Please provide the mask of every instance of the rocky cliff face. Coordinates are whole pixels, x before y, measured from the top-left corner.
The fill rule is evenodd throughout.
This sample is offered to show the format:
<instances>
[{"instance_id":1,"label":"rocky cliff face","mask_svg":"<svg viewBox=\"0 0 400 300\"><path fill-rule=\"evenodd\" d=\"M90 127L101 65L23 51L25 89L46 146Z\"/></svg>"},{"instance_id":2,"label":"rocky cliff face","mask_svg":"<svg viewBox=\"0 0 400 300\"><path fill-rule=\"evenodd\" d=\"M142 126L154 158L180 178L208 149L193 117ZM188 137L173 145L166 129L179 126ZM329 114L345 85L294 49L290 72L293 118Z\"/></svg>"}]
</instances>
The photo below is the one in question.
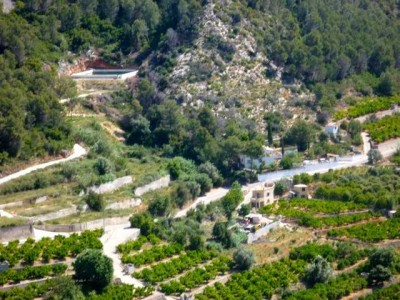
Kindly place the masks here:
<instances>
[{"instance_id":1,"label":"rocky cliff face","mask_svg":"<svg viewBox=\"0 0 400 300\"><path fill-rule=\"evenodd\" d=\"M185 105L199 106L210 104L217 113L226 117L237 114L255 119L259 125L263 127L262 116L268 111L278 111L284 114L287 120L294 119L299 116L304 117L312 114L303 104L314 99L300 83L284 85L281 79L281 70L277 67L258 49L256 40L249 29L252 25L244 19L236 20L224 13L222 8L231 4L226 2L217 6L212 3L207 5L203 19L201 23L199 36L192 47L185 53L181 54L177 59L177 64L169 79L173 83L167 94L179 99Z\"/></svg>"},{"instance_id":2,"label":"rocky cliff face","mask_svg":"<svg viewBox=\"0 0 400 300\"><path fill-rule=\"evenodd\" d=\"M82 55L71 63L62 60L59 64L59 68L58 72L63 75L70 75L84 71L88 69L120 69L121 67L110 64L106 62L100 57L99 53L91 51L88 51L86 54Z\"/></svg>"}]
</instances>

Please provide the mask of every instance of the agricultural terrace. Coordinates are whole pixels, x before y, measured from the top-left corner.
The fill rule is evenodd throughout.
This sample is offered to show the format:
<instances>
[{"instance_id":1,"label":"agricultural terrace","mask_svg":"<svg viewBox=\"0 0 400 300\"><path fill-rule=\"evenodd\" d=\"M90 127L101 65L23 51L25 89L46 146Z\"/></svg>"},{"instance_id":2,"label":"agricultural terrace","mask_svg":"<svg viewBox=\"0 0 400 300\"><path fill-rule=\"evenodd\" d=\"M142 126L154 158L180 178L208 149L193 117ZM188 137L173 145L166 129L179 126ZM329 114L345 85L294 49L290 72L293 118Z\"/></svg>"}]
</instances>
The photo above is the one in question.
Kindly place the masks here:
<instances>
[{"instance_id":1,"label":"agricultural terrace","mask_svg":"<svg viewBox=\"0 0 400 300\"><path fill-rule=\"evenodd\" d=\"M367 98L363 99L359 101L355 104L350 106L345 109L337 111L334 116L334 119L339 120L346 118L354 118L376 112L390 109L394 105L400 104L400 99L399 95L394 97L389 97Z\"/></svg>"},{"instance_id":2,"label":"agricultural terrace","mask_svg":"<svg viewBox=\"0 0 400 300\"><path fill-rule=\"evenodd\" d=\"M72 117L67 120L72 124L74 140L88 148L88 155L83 159L51 167L19 178L0 186L0 204L9 204L7 211L17 216L26 217L39 217L46 214L57 212L64 209L81 208L87 203L86 197L82 196L82 192L93 186L102 184L124 176L132 176L133 182L111 193L102 194L101 205L89 211L77 213L70 216L48 221L48 223L67 224L83 222L104 217L104 215L96 213L96 210L102 210L109 205L124 200L132 198L135 188L151 182L167 174L165 170L164 160L151 151L141 147L128 147L122 143L116 142L114 137L101 126L107 120L101 116L94 117ZM130 215L138 209L132 208L126 209L110 209L107 213L107 217ZM7 226L24 223L23 219L16 218L11 221L1 220L0 225ZM36 203L36 199L45 197L45 201Z\"/></svg>"},{"instance_id":3,"label":"agricultural terrace","mask_svg":"<svg viewBox=\"0 0 400 300\"><path fill-rule=\"evenodd\" d=\"M6 245L0 244L0 262L8 262L10 268L0 274L0 286L7 284L14 284L26 280L40 279L50 277L58 276L65 273L68 268L67 261L75 258L78 254L82 253L85 249L102 249L102 244L99 239L103 233L102 229L93 231L85 231L80 234L73 234L68 237L61 236L57 236L53 239L48 238L44 238L36 242L32 239L28 239L22 244L17 240L9 242Z\"/></svg>"},{"instance_id":4,"label":"agricultural terrace","mask_svg":"<svg viewBox=\"0 0 400 300\"><path fill-rule=\"evenodd\" d=\"M102 244L99 238L104 232L100 229L92 231L85 231L80 234L73 233L68 237L66 237L59 235L53 239L49 238L44 238L38 241L36 241L30 238L21 244L18 240L11 241L5 245L0 244L0 262L7 261L11 267L21 264L33 265L37 262L43 261L48 262L52 260L63 260L68 257L75 257L86 249L102 249Z\"/></svg>"},{"instance_id":5,"label":"agricultural terrace","mask_svg":"<svg viewBox=\"0 0 400 300\"><path fill-rule=\"evenodd\" d=\"M365 300L388 300L399 299L400 297L400 283L396 283L387 287L384 287L380 289L373 291L373 293L363 298L360 299Z\"/></svg>"},{"instance_id":6,"label":"agricultural terrace","mask_svg":"<svg viewBox=\"0 0 400 300\"><path fill-rule=\"evenodd\" d=\"M399 273L399 269L396 264L399 255L390 249L357 249L350 243L328 244L318 244L312 243L301 247L293 249L288 259L284 259L257 267L251 270L233 274L229 280L224 284L218 282L211 286L205 287L202 293L196 295L196 299L204 300L213 299L269 299L275 294L281 299L338 299L354 292L360 291L367 287L379 284L385 279L376 276L376 264L380 264L387 274L386 280ZM357 264L358 266L354 271L352 266ZM368 277L360 275L364 272ZM299 281L305 285L298 285Z\"/></svg>"},{"instance_id":7,"label":"agricultural terrace","mask_svg":"<svg viewBox=\"0 0 400 300\"><path fill-rule=\"evenodd\" d=\"M31 300L43 297L45 295L51 295L51 293L62 285L68 284L69 288L73 289L73 281L66 279L69 277L62 277L64 278L49 279L42 283L31 283L23 288L19 288L15 287L4 291L0 291L0 299L7 300L22 299L27 300ZM100 294L91 293L84 299L93 300L108 300L110 299L127 300L141 299L150 295L155 290L149 287L139 288L132 289L132 286L125 284L119 285L112 285L107 288Z\"/></svg>"},{"instance_id":8,"label":"agricultural terrace","mask_svg":"<svg viewBox=\"0 0 400 300\"><path fill-rule=\"evenodd\" d=\"M400 114L396 114L391 116L387 116L381 119L374 122L368 123L364 125L364 128L375 142L380 143L384 142L388 140L400 137Z\"/></svg>"},{"instance_id":9,"label":"agricultural terrace","mask_svg":"<svg viewBox=\"0 0 400 300\"><path fill-rule=\"evenodd\" d=\"M260 211L265 214L271 214L284 216L286 218L295 219L300 225L314 228L331 227L344 225L354 223L379 217L382 214L366 211L367 206L363 204L357 204L353 202L346 202L312 199L314 200L294 199L289 201L285 200L282 200L275 204L263 207Z\"/></svg>"},{"instance_id":10,"label":"agricultural terrace","mask_svg":"<svg viewBox=\"0 0 400 300\"><path fill-rule=\"evenodd\" d=\"M366 242L381 242L379 241L398 239L400 238L400 217L397 216L391 219L379 222L370 223L366 223L344 228L337 229L333 229L328 232L328 237L356 239Z\"/></svg>"},{"instance_id":11,"label":"agricultural terrace","mask_svg":"<svg viewBox=\"0 0 400 300\"><path fill-rule=\"evenodd\" d=\"M183 254L176 258L174 258L169 261L160 263L147 268L142 269L140 272L135 272L132 276L136 278L144 280L147 283L155 285L160 283L168 279L171 279L177 275L181 274L185 271L189 270L194 267L212 260L218 256L218 252L214 250L197 250L195 251L188 251L187 253Z\"/></svg>"},{"instance_id":12,"label":"agricultural terrace","mask_svg":"<svg viewBox=\"0 0 400 300\"><path fill-rule=\"evenodd\" d=\"M315 198L326 200L334 200L344 202L353 202L357 204L365 205L369 208L377 210L382 209L392 209L400 199L400 173L395 167L372 167L370 168L359 168L338 172L332 172L332 180L327 184L318 184L318 180L314 181L318 187L315 189Z\"/></svg>"}]
</instances>

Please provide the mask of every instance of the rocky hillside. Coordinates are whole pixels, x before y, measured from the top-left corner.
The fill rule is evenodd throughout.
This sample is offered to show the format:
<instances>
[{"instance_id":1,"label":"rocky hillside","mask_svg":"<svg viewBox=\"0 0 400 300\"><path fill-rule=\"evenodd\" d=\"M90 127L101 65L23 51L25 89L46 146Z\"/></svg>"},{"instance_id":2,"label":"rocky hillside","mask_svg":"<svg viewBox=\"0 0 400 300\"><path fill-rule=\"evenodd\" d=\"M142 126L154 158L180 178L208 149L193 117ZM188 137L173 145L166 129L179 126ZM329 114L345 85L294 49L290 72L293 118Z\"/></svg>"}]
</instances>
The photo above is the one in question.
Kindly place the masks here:
<instances>
[{"instance_id":1,"label":"rocky hillside","mask_svg":"<svg viewBox=\"0 0 400 300\"><path fill-rule=\"evenodd\" d=\"M305 106L307 102L313 101L313 97L301 83L283 84L281 76L282 70L272 63L257 46L257 42L250 29L252 25L247 20L236 21L220 9L225 5L216 6L212 3L207 5L200 26L199 37L194 41L194 46L177 58L177 63L170 77L173 87L166 92L180 99L184 105L200 106L209 104L217 112L227 117L239 113L243 116L253 118L263 127L262 118L266 111L278 111L284 114L287 120L314 116L311 110Z\"/></svg>"},{"instance_id":2,"label":"rocky hillside","mask_svg":"<svg viewBox=\"0 0 400 300\"><path fill-rule=\"evenodd\" d=\"M13 9L15 4L14 1L10 0L1 0L0 3L2 5L2 9L4 13L8 13Z\"/></svg>"}]
</instances>

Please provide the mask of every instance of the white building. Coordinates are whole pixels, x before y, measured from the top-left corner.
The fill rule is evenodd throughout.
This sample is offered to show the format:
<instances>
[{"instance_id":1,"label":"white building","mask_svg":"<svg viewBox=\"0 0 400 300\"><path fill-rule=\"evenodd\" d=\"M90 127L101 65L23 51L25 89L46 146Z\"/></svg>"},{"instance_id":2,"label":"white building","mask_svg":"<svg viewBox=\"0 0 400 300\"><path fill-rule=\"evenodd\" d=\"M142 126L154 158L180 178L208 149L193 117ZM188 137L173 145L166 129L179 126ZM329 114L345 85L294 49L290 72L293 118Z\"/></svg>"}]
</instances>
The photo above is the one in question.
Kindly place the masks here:
<instances>
[{"instance_id":1,"label":"white building","mask_svg":"<svg viewBox=\"0 0 400 300\"><path fill-rule=\"evenodd\" d=\"M275 184L271 184L265 183L252 189L251 194L252 192L251 201L251 206L257 208L263 207L263 206L274 203L275 202L274 193Z\"/></svg>"},{"instance_id":2,"label":"white building","mask_svg":"<svg viewBox=\"0 0 400 300\"><path fill-rule=\"evenodd\" d=\"M293 197L300 198L304 198L309 199L310 197L308 189L308 186L304 184L298 184L294 185L292 190L291 193Z\"/></svg>"},{"instance_id":3,"label":"white building","mask_svg":"<svg viewBox=\"0 0 400 300\"><path fill-rule=\"evenodd\" d=\"M336 138L337 136L338 131L339 129L339 125L338 127L337 123L330 123L325 126L325 132L330 135Z\"/></svg>"},{"instance_id":4,"label":"white building","mask_svg":"<svg viewBox=\"0 0 400 300\"><path fill-rule=\"evenodd\" d=\"M265 146L263 146L263 157L256 159L250 157L246 155L240 155L240 160L242 165L247 169L258 169L263 162L264 162L265 166L268 166L274 163L282 158L282 155L280 149L276 149Z\"/></svg>"}]
</instances>

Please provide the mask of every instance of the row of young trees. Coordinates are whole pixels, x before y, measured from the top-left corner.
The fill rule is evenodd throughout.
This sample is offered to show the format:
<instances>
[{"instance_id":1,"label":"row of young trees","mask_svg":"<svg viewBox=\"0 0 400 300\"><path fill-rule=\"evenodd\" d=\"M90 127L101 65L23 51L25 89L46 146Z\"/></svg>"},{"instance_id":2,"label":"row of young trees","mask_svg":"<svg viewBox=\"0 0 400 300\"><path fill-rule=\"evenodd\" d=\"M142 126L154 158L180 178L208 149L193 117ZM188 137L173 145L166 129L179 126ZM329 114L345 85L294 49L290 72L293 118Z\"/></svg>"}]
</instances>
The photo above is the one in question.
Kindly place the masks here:
<instances>
[{"instance_id":1,"label":"row of young trees","mask_svg":"<svg viewBox=\"0 0 400 300\"><path fill-rule=\"evenodd\" d=\"M396 114L392 116L387 116L379 120L364 125L364 129L367 130L371 137L375 142L380 143L384 142L388 140L400 137L400 114Z\"/></svg>"},{"instance_id":2,"label":"row of young trees","mask_svg":"<svg viewBox=\"0 0 400 300\"><path fill-rule=\"evenodd\" d=\"M214 260L209 264L203 267L199 267L187 273L181 277L177 280L172 280L166 283L162 283L160 286L162 292L168 295L175 294L180 294L186 290L189 290L208 282L213 279L217 276L223 274L230 269L231 261L228 257L221 257Z\"/></svg>"},{"instance_id":3,"label":"row of young trees","mask_svg":"<svg viewBox=\"0 0 400 300\"><path fill-rule=\"evenodd\" d=\"M368 207L365 205L352 202L347 202L331 200L321 200L315 199L311 200L305 199L291 199L291 201L282 200L278 202L278 206L273 204L273 205L266 206L261 209L262 213L278 214L283 215L290 218L300 218L306 213L313 215L318 214L337 214L352 211L362 210Z\"/></svg>"},{"instance_id":4,"label":"row of young trees","mask_svg":"<svg viewBox=\"0 0 400 300\"><path fill-rule=\"evenodd\" d=\"M382 287L384 288L374 290L373 293L364 297L364 300L389 300L395 297L400 294L400 284L398 283L396 284L394 284L387 287Z\"/></svg>"},{"instance_id":5,"label":"row of young trees","mask_svg":"<svg viewBox=\"0 0 400 300\"><path fill-rule=\"evenodd\" d=\"M400 237L400 217L396 217L385 221L366 223L349 227L338 229L333 229L328 232L328 236L335 237L341 237L354 238L362 241L369 242L377 242L382 241L388 239L396 239Z\"/></svg>"},{"instance_id":6,"label":"row of young trees","mask_svg":"<svg viewBox=\"0 0 400 300\"><path fill-rule=\"evenodd\" d=\"M390 109L394 105L400 104L400 96L396 96L392 97L388 97L368 98L364 98L358 101L353 105L349 106L346 110L340 110L335 113L335 119L340 120L346 118L357 118L357 117L377 112Z\"/></svg>"},{"instance_id":7,"label":"row of young trees","mask_svg":"<svg viewBox=\"0 0 400 300\"><path fill-rule=\"evenodd\" d=\"M262 299L269 298L274 294L277 289L283 289L294 283L298 282L299 278L304 272L305 262L300 260L295 261L281 260L282 261L275 262L250 270L233 274L226 284L217 283L212 286L206 286L202 294L196 294L196 299L202 300L215 299Z\"/></svg>"},{"instance_id":8,"label":"row of young trees","mask_svg":"<svg viewBox=\"0 0 400 300\"><path fill-rule=\"evenodd\" d=\"M79 235L75 233L67 237L58 235L54 239L48 238L44 238L36 242L32 239L28 239L21 245L18 240L9 242L7 245L0 244L0 262L8 261L11 267L20 262L31 264L41 259L47 262L53 259L61 260L69 256L76 256L88 248L95 249L102 249L102 244L99 239L103 233L103 230L99 230L89 231L84 231Z\"/></svg>"},{"instance_id":9,"label":"row of young trees","mask_svg":"<svg viewBox=\"0 0 400 300\"><path fill-rule=\"evenodd\" d=\"M153 266L143 269L142 271L133 273L133 277L137 278L142 279L146 282L152 284L156 284L166 280L166 279L171 278L195 266L208 261L218 256L218 252L214 250L200 250L196 251L190 251L185 254L180 255L178 258L175 258L167 262L157 264Z\"/></svg>"},{"instance_id":10,"label":"row of young trees","mask_svg":"<svg viewBox=\"0 0 400 300\"><path fill-rule=\"evenodd\" d=\"M136 267L157 262L170 257L180 254L184 250L184 246L180 244L172 244L160 246L155 246L149 249L144 250L138 254L130 255L123 255L121 260L123 264L132 263Z\"/></svg>"},{"instance_id":11,"label":"row of young trees","mask_svg":"<svg viewBox=\"0 0 400 300\"><path fill-rule=\"evenodd\" d=\"M150 236L145 236L141 235L137 240L132 241L128 241L124 243L118 245L117 248L118 252L124 254L124 255L128 254L133 251L137 251L141 249L143 245L144 245L149 242L153 245L155 245L161 242L161 240L153 234L148 235Z\"/></svg>"},{"instance_id":12,"label":"row of young trees","mask_svg":"<svg viewBox=\"0 0 400 300\"><path fill-rule=\"evenodd\" d=\"M379 213L368 212L364 213L354 213L343 215L334 216L326 217L315 217L310 214L304 214L299 220L299 224L308 227L318 228L327 227L335 227L344 225L348 224L357 223L363 221L370 220L378 217L382 215Z\"/></svg>"},{"instance_id":13,"label":"row of young trees","mask_svg":"<svg viewBox=\"0 0 400 300\"><path fill-rule=\"evenodd\" d=\"M29 266L25 267L20 270L10 269L0 273L0 285L3 285L7 283L18 283L22 281L27 280L39 279L51 276L57 276L63 274L67 269L67 265L63 264L56 264L54 265L47 265L35 267Z\"/></svg>"}]
</instances>

